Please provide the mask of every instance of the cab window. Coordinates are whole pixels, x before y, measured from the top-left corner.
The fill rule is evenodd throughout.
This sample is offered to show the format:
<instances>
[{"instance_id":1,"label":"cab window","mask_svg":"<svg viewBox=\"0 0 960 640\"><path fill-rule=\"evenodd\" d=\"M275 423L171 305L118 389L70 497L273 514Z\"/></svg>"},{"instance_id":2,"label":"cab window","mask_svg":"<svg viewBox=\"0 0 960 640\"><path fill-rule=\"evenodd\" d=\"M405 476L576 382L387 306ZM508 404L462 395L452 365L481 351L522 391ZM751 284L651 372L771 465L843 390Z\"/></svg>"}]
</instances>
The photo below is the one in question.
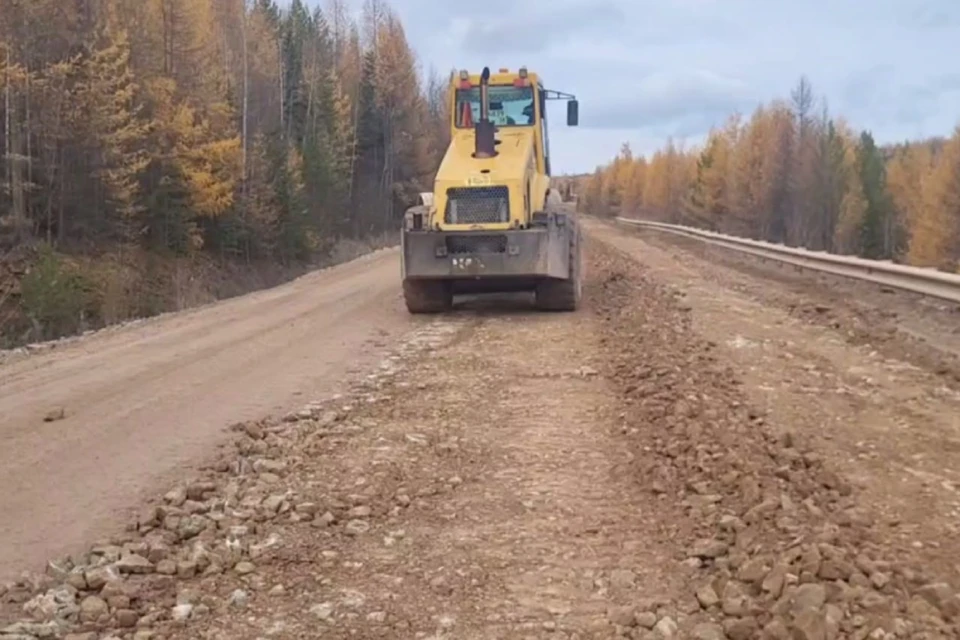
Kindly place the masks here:
<instances>
[{"instance_id":1,"label":"cab window","mask_svg":"<svg viewBox=\"0 0 960 640\"><path fill-rule=\"evenodd\" d=\"M497 126L502 127L533 125L535 121L534 108L534 93L532 87L522 87L492 85L488 88L490 120ZM455 103L456 124L457 128L472 128L480 117L480 90L478 86L468 89L457 89Z\"/></svg>"}]
</instances>

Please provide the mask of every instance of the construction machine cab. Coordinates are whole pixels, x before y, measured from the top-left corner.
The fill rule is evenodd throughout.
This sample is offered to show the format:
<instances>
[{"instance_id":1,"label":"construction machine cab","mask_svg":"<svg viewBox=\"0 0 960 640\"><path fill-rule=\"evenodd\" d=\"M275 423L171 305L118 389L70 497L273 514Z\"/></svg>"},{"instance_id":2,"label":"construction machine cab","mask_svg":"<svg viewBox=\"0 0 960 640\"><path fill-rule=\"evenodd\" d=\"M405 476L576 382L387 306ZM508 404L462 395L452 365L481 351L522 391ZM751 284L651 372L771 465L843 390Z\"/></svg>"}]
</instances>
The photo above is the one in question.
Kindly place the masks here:
<instances>
[{"instance_id":1,"label":"construction machine cab","mask_svg":"<svg viewBox=\"0 0 960 640\"><path fill-rule=\"evenodd\" d=\"M523 67L514 73L504 68L493 74L486 66L479 75L464 70L450 76L449 94L451 141L435 176L432 204L416 206L406 213L402 239L404 292L410 312L440 311L449 307L453 292L535 290L540 308L573 310L579 302L579 226L574 212L564 210L551 188L551 170L545 103L554 99L568 100L567 125L578 125L578 106L575 96L545 89L540 78Z\"/></svg>"}]
</instances>

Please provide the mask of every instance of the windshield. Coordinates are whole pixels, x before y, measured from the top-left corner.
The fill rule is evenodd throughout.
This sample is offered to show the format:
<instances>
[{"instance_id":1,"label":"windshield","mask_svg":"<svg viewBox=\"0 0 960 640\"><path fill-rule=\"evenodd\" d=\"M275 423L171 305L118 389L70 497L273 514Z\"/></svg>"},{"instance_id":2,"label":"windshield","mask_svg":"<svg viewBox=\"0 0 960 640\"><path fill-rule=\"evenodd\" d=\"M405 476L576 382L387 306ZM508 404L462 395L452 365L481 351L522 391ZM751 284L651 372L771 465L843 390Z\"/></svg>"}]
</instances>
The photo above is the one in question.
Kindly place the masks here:
<instances>
[{"instance_id":1,"label":"windshield","mask_svg":"<svg viewBox=\"0 0 960 640\"><path fill-rule=\"evenodd\" d=\"M525 126L534 124L533 87L497 86L492 84L488 89L490 106L489 113L490 119L496 126ZM480 90L478 86L470 89L457 89L456 94L456 127L461 128L472 128L480 116Z\"/></svg>"}]
</instances>

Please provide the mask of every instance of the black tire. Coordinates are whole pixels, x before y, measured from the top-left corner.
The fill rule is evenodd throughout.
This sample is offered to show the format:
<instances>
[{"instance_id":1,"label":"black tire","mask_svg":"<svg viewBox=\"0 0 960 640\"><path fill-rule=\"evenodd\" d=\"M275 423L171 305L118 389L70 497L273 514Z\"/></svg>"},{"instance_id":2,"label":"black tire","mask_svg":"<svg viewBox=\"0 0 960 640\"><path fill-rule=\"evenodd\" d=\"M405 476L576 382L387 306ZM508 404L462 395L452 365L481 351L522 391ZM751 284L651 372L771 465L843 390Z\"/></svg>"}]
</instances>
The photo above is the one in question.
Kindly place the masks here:
<instances>
[{"instance_id":1,"label":"black tire","mask_svg":"<svg viewBox=\"0 0 960 640\"><path fill-rule=\"evenodd\" d=\"M563 280L551 279L545 280L538 284L535 292L537 309L545 311L576 311L582 298L581 263L581 248L579 236L579 226L575 220L571 220L574 224L574 231L571 235L570 244L570 278Z\"/></svg>"},{"instance_id":2,"label":"black tire","mask_svg":"<svg viewBox=\"0 0 960 640\"><path fill-rule=\"evenodd\" d=\"M403 280L403 294L408 311L413 314L428 314L445 312L452 308L453 294L448 282L434 280Z\"/></svg>"}]
</instances>

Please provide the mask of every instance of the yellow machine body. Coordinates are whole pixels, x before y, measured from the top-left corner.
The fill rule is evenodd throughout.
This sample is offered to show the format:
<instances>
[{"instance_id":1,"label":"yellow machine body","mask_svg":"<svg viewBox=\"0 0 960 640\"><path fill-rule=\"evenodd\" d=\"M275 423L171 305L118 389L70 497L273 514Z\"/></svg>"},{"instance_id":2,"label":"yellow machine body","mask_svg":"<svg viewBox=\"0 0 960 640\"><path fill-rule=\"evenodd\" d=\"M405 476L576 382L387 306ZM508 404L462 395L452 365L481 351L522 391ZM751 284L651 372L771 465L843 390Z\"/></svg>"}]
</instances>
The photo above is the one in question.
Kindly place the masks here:
<instances>
[{"instance_id":1,"label":"yellow machine body","mask_svg":"<svg viewBox=\"0 0 960 640\"><path fill-rule=\"evenodd\" d=\"M484 159L473 158L476 136L473 127L463 124L462 114L464 101L458 101L458 91L463 97L463 80L459 77L452 77L448 91L448 103L451 107L450 116L451 142L439 167L434 186L434 216L435 228L457 230L482 228L489 229L521 228L529 226L531 212L544 210L550 179L547 163L548 137L542 85L536 73L527 73L525 79L517 72L501 72L490 75L491 96L494 100L500 91L530 92L530 101L534 111L533 121L526 124L498 125L498 155ZM448 189L466 186L484 186L501 185L508 187L510 195L510 221L503 223L459 224L445 223L442 213L446 210ZM470 74L467 81L473 89L480 85L480 74Z\"/></svg>"},{"instance_id":2,"label":"yellow machine body","mask_svg":"<svg viewBox=\"0 0 960 640\"><path fill-rule=\"evenodd\" d=\"M480 74L463 71L451 75L447 95L450 117L451 140L437 171L433 192L421 194L421 203L407 211L401 236L404 292L409 311L416 313L443 311L451 306L453 293L535 290L540 308L573 310L579 302L579 227L574 213L562 210L559 194L551 190L550 148L546 107L548 99L568 99L567 124L577 125L577 103L574 97L545 89L539 76L522 68L513 72L502 68L496 74L485 68Z\"/></svg>"}]
</instances>

